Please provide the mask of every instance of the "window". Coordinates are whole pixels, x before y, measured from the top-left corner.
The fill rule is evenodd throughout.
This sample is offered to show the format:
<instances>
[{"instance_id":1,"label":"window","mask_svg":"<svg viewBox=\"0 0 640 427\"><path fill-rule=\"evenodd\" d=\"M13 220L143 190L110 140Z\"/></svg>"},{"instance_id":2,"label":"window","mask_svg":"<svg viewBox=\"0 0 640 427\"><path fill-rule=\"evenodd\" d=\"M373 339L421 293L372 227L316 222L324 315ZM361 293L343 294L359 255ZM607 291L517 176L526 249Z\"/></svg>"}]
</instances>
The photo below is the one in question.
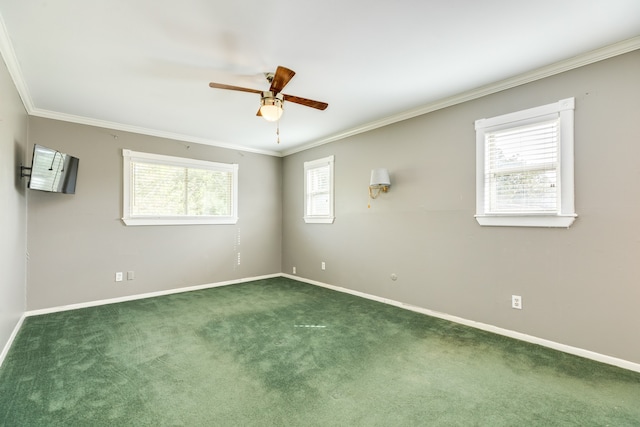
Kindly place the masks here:
<instances>
[{"instance_id":1,"label":"window","mask_svg":"<svg viewBox=\"0 0 640 427\"><path fill-rule=\"evenodd\" d=\"M127 225L169 225L192 224L233 224L237 222L237 187L238 165L219 163L130 151L125 149L123 153L124 161L123 198L123 222Z\"/></svg>"},{"instance_id":2,"label":"window","mask_svg":"<svg viewBox=\"0 0 640 427\"><path fill-rule=\"evenodd\" d=\"M497 226L570 227L576 216L574 209L573 139L574 98L568 98L555 103L491 118L476 121L476 215L479 225Z\"/></svg>"},{"instance_id":3,"label":"window","mask_svg":"<svg viewBox=\"0 0 640 427\"><path fill-rule=\"evenodd\" d=\"M334 155L328 157L304 163L304 168L305 210L304 219L306 223L333 223L334 219L334 186L333 182L334 170Z\"/></svg>"}]
</instances>

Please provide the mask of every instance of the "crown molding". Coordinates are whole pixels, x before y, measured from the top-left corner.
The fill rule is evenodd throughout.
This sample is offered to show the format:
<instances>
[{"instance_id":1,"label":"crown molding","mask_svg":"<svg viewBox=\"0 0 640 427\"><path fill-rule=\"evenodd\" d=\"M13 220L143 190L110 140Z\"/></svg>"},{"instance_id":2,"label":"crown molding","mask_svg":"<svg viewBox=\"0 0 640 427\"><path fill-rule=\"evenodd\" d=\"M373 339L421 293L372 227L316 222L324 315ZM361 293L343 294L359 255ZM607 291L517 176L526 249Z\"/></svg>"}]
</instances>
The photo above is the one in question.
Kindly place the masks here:
<instances>
[{"instance_id":1,"label":"crown molding","mask_svg":"<svg viewBox=\"0 0 640 427\"><path fill-rule=\"evenodd\" d=\"M601 48L543 67L506 79L442 99L417 108L362 125L292 149L283 151L281 155L286 156L369 131L395 123L486 96L495 93L542 79L587 65L640 49L640 36L638 36L618 43Z\"/></svg>"},{"instance_id":2,"label":"crown molding","mask_svg":"<svg viewBox=\"0 0 640 427\"><path fill-rule=\"evenodd\" d=\"M0 51L26 110L29 115L141 134L235 150L279 157L283 157L402 121L479 98L587 65L636 50L640 48L640 36L629 39L601 48L497 82L439 100L414 109L361 125L291 149L279 151L254 149L238 145L140 127L50 111L35 108L12 45L4 21L0 14Z\"/></svg>"},{"instance_id":3,"label":"crown molding","mask_svg":"<svg viewBox=\"0 0 640 427\"><path fill-rule=\"evenodd\" d=\"M6 65L10 75L15 85L27 113L33 110L33 103L25 81L22 77L23 75L8 33L2 16L0 14L0 53Z\"/></svg>"},{"instance_id":4,"label":"crown molding","mask_svg":"<svg viewBox=\"0 0 640 427\"><path fill-rule=\"evenodd\" d=\"M206 145L238 151L247 152L278 157L283 155L278 151L255 149L243 146L227 143L181 134L134 126L116 122L106 121L68 114L39 109L32 109L32 111L28 112L30 116L39 117L104 128L169 139Z\"/></svg>"},{"instance_id":5,"label":"crown molding","mask_svg":"<svg viewBox=\"0 0 640 427\"><path fill-rule=\"evenodd\" d=\"M248 152L279 157L283 156L279 151L254 149L243 146L180 134L133 126L121 123L100 120L42 109L37 109L34 105L14 50L2 16L0 14L0 53L6 65L28 115L93 126L170 139L201 144L239 151Z\"/></svg>"}]
</instances>

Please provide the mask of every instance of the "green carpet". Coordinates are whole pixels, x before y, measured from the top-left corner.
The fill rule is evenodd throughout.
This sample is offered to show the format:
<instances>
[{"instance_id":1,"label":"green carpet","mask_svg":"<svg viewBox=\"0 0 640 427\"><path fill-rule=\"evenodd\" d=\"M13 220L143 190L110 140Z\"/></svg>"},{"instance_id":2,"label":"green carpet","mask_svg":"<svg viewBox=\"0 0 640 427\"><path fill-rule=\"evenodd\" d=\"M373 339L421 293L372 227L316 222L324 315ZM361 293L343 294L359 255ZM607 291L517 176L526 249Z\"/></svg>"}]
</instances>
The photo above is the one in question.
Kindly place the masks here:
<instances>
[{"instance_id":1,"label":"green carpet","mask_svg":"<svg viewBox=\"0 0 640 427\"><path fill-rule=\"evenodd\" d=\"M0 426L419 426L527 426L532 425L627 426L640 425L640 374L635 373L383 304L282 278L243 284L26 318L0 371Z\"/></svg>"}]
</instances>

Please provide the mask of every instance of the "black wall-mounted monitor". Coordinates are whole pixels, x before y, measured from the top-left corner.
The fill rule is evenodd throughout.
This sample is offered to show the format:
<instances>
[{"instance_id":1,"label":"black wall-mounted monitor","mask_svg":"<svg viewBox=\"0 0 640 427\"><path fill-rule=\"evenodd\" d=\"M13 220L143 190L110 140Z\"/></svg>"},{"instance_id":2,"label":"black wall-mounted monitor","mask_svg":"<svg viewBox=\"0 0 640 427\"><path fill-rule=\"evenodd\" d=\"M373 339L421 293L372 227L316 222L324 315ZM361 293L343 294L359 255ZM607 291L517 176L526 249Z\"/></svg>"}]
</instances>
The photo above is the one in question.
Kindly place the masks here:
<instances>
[{"instance_id":1,"label":"black wall-mounted monitor","mask_svg":"<svg viewBox=\"0 0 640 427\"><path fill-rule=\"evenodd\" d=\"M36 144L34 148L31 172L28 188L35 190L73 194L75 193L79 159L52 149Z\"/></svg>"}]
</instances>

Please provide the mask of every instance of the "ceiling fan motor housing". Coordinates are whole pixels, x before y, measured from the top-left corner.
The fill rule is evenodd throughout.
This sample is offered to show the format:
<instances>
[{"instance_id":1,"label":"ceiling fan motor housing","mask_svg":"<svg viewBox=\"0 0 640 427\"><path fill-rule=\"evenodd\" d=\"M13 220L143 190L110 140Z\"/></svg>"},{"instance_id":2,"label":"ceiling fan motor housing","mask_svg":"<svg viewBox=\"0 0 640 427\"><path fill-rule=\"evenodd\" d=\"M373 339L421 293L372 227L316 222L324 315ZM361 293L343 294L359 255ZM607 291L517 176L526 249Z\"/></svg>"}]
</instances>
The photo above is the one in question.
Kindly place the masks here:
<instances>
[{"instance_id":1,"label":"ceiling fan motor housing","mask_svg":"<svg viewBox=\"0 0 640 427\"><path fill-rule=\"evenodd\" d=\"M270 102L272 106L273 105L277 102L279 102L281 106L284 100L284 95L281 93L274 94L273 92L269 91L264 91L261 96L261 100L265 102Z\"/></svg>"}]
</instances>

